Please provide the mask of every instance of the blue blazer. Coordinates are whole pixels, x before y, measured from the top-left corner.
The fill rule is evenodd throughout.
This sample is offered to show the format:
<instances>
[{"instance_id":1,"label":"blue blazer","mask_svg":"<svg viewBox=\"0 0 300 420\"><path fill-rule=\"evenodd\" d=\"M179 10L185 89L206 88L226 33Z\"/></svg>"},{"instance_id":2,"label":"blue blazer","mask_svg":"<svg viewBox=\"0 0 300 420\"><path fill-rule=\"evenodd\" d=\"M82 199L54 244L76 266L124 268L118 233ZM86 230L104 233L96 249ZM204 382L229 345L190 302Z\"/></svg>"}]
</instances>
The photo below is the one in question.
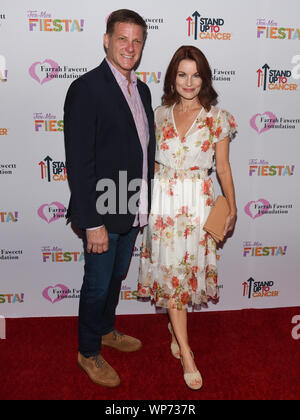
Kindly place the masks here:
<instances>
[{"instance_id":1,"label":"blue blazer","mask_svg":"<svg viewBox=\"0 0 300 420\"><path fill-rule=\"evenodd\" d=\"M67 93L64 109L64 125L66 160L66 165L71 195L67 218L76 226L83 229L100 226L104 223L109 233L127 233L134 223L135 215L124 211L124 202L119 203L119 195L124 195L125 184L123 180L120 184L119 171L127 171L127 203L137 191L128 191L128 184L135 179L142 179L143 153L134 120L127 102L105 59L101 65L75 80L71 85ZM154 121L150 90L146 84L138 80L138 88L149 123L150 139L148 149L148 212L151 205L151 181L154 176L155 142ZM97 198L103 193L96 191L97 182L104 179L109 179L113 181L116 188L115 193L116 207L107 214L98 214L96 207Z\"/></svg>"}]
</instances>

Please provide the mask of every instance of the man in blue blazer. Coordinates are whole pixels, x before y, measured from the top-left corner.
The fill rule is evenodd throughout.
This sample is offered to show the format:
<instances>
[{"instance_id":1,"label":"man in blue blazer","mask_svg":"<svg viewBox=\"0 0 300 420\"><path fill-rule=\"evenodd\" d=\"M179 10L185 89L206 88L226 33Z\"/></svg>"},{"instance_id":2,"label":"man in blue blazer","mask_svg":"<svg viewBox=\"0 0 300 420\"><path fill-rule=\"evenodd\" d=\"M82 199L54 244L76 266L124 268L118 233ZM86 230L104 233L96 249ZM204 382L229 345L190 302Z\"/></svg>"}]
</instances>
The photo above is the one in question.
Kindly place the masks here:
<instances>
[{"instance_id":1,"label":"man in blue blazer","mask_svg":"<svg viewBox=\"0 0 300 420\"><path fill-rule=\"evenodd\" d=\"M117 372L104 360L100 352L102 344L123 351L129 352L139 350L142 346L140 340L115 331L115 312L120 293L121 283L128 270L138 230L146 224L151 200L151 181L154 176L155 138L154 129L154 119L149 88L136 77L135 70L140 60L147 33L147 26L143 18L133 11L124 9L111 13L107 23L107 31L103 38L107 56L100 66L82 76L72 83L68 91L65 103L64 123L67 173L71 192L71 197L67 216L74 225L82 229L85 253L85 270L79 309L79 346L78 363L94 383L108 387L117 387L120 383L120 378Z\"/></svg>"}]
</instances>

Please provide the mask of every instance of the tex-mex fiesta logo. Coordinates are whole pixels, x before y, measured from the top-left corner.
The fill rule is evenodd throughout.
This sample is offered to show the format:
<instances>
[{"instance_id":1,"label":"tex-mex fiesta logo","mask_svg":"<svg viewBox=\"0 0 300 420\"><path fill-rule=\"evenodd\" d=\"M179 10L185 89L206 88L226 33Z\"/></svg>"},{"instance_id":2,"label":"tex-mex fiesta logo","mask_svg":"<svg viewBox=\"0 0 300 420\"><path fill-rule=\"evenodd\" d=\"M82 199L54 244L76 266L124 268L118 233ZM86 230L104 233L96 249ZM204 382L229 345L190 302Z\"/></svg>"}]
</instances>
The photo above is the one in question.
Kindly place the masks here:
<instances>
[{"instance_id":1,"label":"tex-mex fiesta logo","mask_svg":"<svg viewBox=\"0 0 300 420\"><path fill-rule=\"evenodd\" d=\"M189 37L192 37L196 40L200 39L203 40L231 40L231 33L226 33L222 31L225 22L223 18L215 17L205 17L201 15L197 10L193 14L186 19L188 27L187 31Z\"/></svg>"},{"instance_id":2,"label":"tex-mex fiesta logo","mask_svg":"<svg viewBox=\"0 0 300 420\"><path fill-rule=\"evenodd\" d=\"M292 40L300 40L300 29L298 28L289 27L285 26L281 26L276 22L272 19L267 19L261 18L257 20L257 39L269 39Z\"/></svg>"},{"instance_id":3,"label":"tex-mex fiesta logo","mask_svg":"<svg viewBox=\"0 0 300 420\"><path fill-rule=\"evenodd\" d=\"M138 79L139 79L146 84L152 84L150 83L159 84L161 80L162 72L143 72L137 71L135 72Z\"/></svg>"},{"instance_id":4,"label":"tex-mex fiesta logo","mask_svg":"<svg viewBox=\"0 0 300 420\"><path fill-rule=\"evenodd\" d=\"M268 176L275 177L289 177L294 175L295 171L295 165L288 165L284 164L278 165L271 164L267 161L262 159L249 159L249 176L253 177L257 176L261 176L263 177Z\"/></svg>"},{"instance_id":5,"label":"tex-mex fiesta logo","mask_svg":"<svg viewBox=\"0 0 300 420\"><path fill-rule=\"evenodd\" d=\"M137 300L138 298L137 294L137 290L133 290L132 288L127 286L128 285L122 285L120 293L120 299L123 300L127 301L132 300Z\"/></svg>"},{"instance_id":6,"label":"tex-mex fiesta logo","mask_svg":"<svg viewBox=\"0 0 300 420\"><path fill-rule=\"evenodd\" d=\"M30 32L38 31L41 32L65 32L69 33L76 32L83 32L85 23L84 19L57 18L57 17L53 18L51 13L49 13L46 11L38 11L28 10L27 14L29 29Z\"/></svg>"},{"instance_id":7,"label":"tex-mex fiesta logo","mask_svg":"<svg viewBox=\"0 0 300 420\"><path fill-rule=\"evenodd\" d=\"M19 212L17 211L0 211L0 223L15 223L19 221Z\"/></svg>"},{"instance_id":8,"label":"tex-mex fiesta logo","mask_svg":"<svg viewBox=\"0 0 300 420\"><path fill-rule=\"evenodd\" d=\"M42 249L42 259L43 263L60 263L75 262L75 263L84 261L84 253L83 251L63 250L64 249L56 246L53 247L49 246L43 246Z\"/></svg>"},{"instance_id":9,"label":"tex-mex fiesta logo","mask_svg":"<svg viewBox=\"0 0 300 420\"><path fill-rule=\"evenodd\" d=\"M12 294L8 293L6 294L0 294L0 304L11 304L20 303L24 303L24 293L14 293Z\"/></svg>"},{"instance_id":10,"label":"tex-mex fiesta logo","mask_svg":"<svg viewBox=\"0 0 300 420\"><path fill-rule=\"evenodd\" d=\"M292 76L292 71L287 69L283 70L279 69L272 69L267 63L257 70L258 79L257 80L257 87L264 90L264 91L269 90L274 91L293 91L297 90L298 86L295 82L291 83L290 79Z\"/></svg>"},{"instance_id":11,"label":"tex-mex fiesta logo","mask_svg":"<svg viewBox=\"0 0 300 420\"><path fill-rule=\"evenodd\" d=\"M249 241L245 241L243 244L243 257L272 257L285 256L287 253L287 249L288 249L287 245L278 245L274 246L266 245L258 241L253 242Z\"/></svg>"},{"instance_id":12,"label":"tex-mex fiesta logo","mask_svg":"<svg viewBox=\"0 0 300 420\"><path fill-rule=\"evenodd\" d=\"M34 120L34 126L35 132L41 133L44 132L62 132L64 129L64 122L61 118L60 120L54 115L50 113L46 113L46 114L39 112L33 114Z\"/></svg>"},{"instance_id":13,"label":"tex-mex fiesta logo","mask_svg":"<svg viewBox=\"0 0 300 420\"><path fill-rule=\"evenodd\" d=\"M48 156L38 164L40 167L40 175L42 180L50 182L55 181L66 181L67 179L67 175L65 163L61 161L55 161L50 157Z\"/></svg>"}]
</instances>

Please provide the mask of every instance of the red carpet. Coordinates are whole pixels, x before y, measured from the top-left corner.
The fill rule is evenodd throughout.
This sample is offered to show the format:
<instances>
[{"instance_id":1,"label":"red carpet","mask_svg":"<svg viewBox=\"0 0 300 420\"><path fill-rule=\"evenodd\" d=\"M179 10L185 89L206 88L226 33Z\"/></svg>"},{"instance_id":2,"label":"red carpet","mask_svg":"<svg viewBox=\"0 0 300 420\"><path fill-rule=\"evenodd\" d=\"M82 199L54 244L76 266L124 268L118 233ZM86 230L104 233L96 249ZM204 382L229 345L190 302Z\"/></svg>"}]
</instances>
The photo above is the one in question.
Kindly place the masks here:
<instances>
[{"instance_id":1,"label":"red carpet","mask_svg":"<svg viewBox=\"0 0 300 420\"><path fill-rule=\"evenodd\" d=\"M145 400L260 400L291 399L295 400L300 398L300 340L294 340L291 334L293 326L290 322L295 315L300 315L300 308L285 308L283 309L250 310L227 312L203 312L191 314L189 327L192 347L199 368L203 376L204 386L202 390L197 392L190 391L184 384L180 362L172 357L169 350L169 337L167 329L167 317L163 315L144 315L118 316L116 329L141 338L144 344L143 350L137 353L124 354L112 349L105 348L103 354L109 363L119 372L122 382L118 389L106 389L92 384L84 373L77 368L76 359L77 337L77 318L46 318L7 320L7 340L0 340L0 367L1 371L0 392L0 400L30 400L34 399L59 400Z\"/></svg>"}]
</instances>

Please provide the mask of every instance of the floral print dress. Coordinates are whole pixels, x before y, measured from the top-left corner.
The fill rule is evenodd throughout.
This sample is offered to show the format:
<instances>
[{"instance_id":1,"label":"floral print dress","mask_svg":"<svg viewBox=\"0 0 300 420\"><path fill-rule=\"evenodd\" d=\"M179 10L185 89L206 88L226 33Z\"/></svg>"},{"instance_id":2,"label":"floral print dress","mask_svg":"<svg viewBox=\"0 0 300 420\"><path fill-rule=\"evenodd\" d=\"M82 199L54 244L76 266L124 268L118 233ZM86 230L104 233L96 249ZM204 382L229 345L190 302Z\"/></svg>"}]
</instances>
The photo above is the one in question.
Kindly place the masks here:
<instances>
[{"instance_id":1,"label":"floral print dress","mask_svg":"<svg viewBox=\"0 0 300 420\"><path fill-rule=\"evenodd\" d=\"M236 124L232 115L225 111L213 106L208 113L203 107L183 139L179 137L174 118L174 105L170 107L163 106L156 109L155 113L156 133L156 160L159 164L159 169L155 175L152 203L148 226L144 229L138 286L138 297L151 297L159 307L183 309L187 308L188 304L199 305L219 298L218 292L216 258L216 244L212 237L202 229L206 221L214 201L214 193L212 181L208 174L208 170L212 167L215 150L215 143L233 134L236 128Z\"/></svg>"}]
</instances>

